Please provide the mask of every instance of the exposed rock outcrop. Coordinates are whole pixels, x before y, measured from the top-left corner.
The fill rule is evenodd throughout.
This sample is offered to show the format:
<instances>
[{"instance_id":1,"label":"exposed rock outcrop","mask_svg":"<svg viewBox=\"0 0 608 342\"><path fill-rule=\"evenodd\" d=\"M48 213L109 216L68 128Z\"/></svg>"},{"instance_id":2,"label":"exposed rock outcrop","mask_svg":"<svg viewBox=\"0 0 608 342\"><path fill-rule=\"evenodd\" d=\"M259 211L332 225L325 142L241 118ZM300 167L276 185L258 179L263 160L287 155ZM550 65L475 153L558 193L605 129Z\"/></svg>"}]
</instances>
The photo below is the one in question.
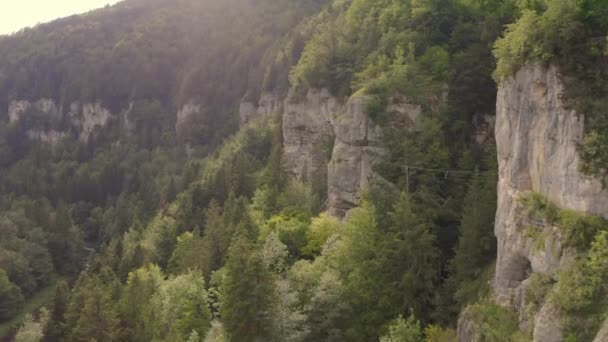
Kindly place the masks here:
<instances>
[{"instance_id":1,"label":"exposed rock outcrop","mask_svg":"<svg viewBox=\"0 0 608 342\"><path fill-rule=\"evenodd\" d=\"M540 194L558 206L589 214L606 216L608 212L608 192L602 186L600 181L581 174L578 169L580 158L576 150L582 140L584 132L584 118L566 107L562 100L563 87L557 68L531 65L523 68L513 77L503 81L499 88L497 101L496 134L499 172L498 195L498 205L495 223L495 232L498 242L498 251L494 287L495 299L500 304L520 310L525 310L523 289L526 278L533 272L553 274L570 262L570 258L560 245L559 230L554 227L544 227L547 238L543 247L534 246L532 239L523 232L528 223L520 199L523 194L531 191ZM535 317L534 341L545 342L559 341L563 339L557 311L550 303L545 303Z\"/></svg>"},{"instance_id":2,"label":"exposed rock outcrop","mask_svg":"<svg viewBox=\"0 0 608 342\"><path fill-rule=\"evenodd\" d=\"M372 169L375 162L382 156L384 150L380 142L380 128L368 118L366 107L367 97L352 97L341 111L332 121L335 137L335 141L331 159L328 170L328 204L329 213L338 217L343 217L347 211L356 206L360 189L365 188L373 174Z\"/></svg>"},{"instance_id":3,"label":"exposed rock outcrop","mask_svg":"<svg viewBox=\"0 0 608 342\"><path fill-rule=\"evenodd\" d=\"M286 168L297 178L304 181L316 181L327 176L328 200L328 212L336 217L344 217L349 210L356 206L360 190L366 187L373 176L373 166L385 153L380 140L381 128L370 119L367 112L368 97L361 95L355 95L342 104L326 90L310 90L305 99L290 98L285 102L283 120L284 156ZM387 111L395 113L396 123L411 127L421 111L420 106L411 104L402 96L394 96L389 102Z\"/></svg>"},{"instance_id":4,"label":"exposed rock outcrop","mask_svg":"<svg viewBox=\"0 0 608 342\"><path fill-rule=\"evenodd\" d=\"M257 105L250 101L244 101L240 103L239 112L240 120L241 124L246 123L258 117L269 117L279 109L282 104L280 99L277 93L273 92L266 92L261 95Z\"/></svg>"},{"instance_id":5,"label":"exposed rock outcrop","mask_svg":"<svg viewBox=\"0 0 608 342\"><path fill-rule=\"evenodd\" d=\"M75 102L71 104L68 112L64 113L63 109L50 99L44 98L34 102L23 100L10 102L8 112L9 118L9 122L14 123L18 122L22 120L33 119L32 127L28 127L26 134L28 138L52 144L56 143L62 138L68 135L71 128L74 128L78 135L78 139L84 143L88 142L95 131L105 127L115 118L110 111L102 106L99 102L82 104ZM72 127L55 127L54 122L60 122L65 119L68 120ZM41 122L45 122L44 127L39 127Z\"/></svg>"},{"instance_id":6,"label":"exposed rock outcrop","mask_svg":"<svg viewBox=\"0 0 608 342\"><path fill-rule=\"evenodd\" d=\"M298 179L304 181L312 181L314 177L318 177L320 169L326 168L329 160L323 151L324 145L329 141L333 141L333 127L331 122L340 107L337 100L326 90L310 90L304 99L295 99L291 97L285 101L283 118L284 160L286 169ZM325 177L325 172L321 171L322 176Z\"/></svg>"},{"instance_id":7,"label":"exposed rock outcrop","mask_svg":"<svg viewBox=\"0 0 608 342\"><path fill-rule=\"evenodd\" d=\"M25 118L27 116L38 114L42 114L47 116L54 115L58 114L58 109L53 100L44 98L32 103L32 102L26 100L12 101L10 102L8 110L9 122L14 123Z\"/></svg>"},{"instance_id":8,"label":"exposed rock outcrop","mask_svg":"<svg viewBox=\"0 0 608 342\"><path fill-rule=\"evenodd\" d=\"M70 116L72 124L76 127L79 133L79 140L84 143L88 142L91 136L97 128L105 128L114 117L110 112L110 111L102 106L98 101L97 103L86 103L81 105L78 103L72 103L70 107Z\"/></svg>"},{"instance_id":9,"label":"exposed rock outcrop","mask_svg":"<svg viewBox=\"0 0 608 342\"><path fill-rule=\"evenodd\" d=\"M187 136L190 134L189 130L191 126L193 118L200 113L201 109L200 105L191 102L182 106L180 110L176 113L176 119L175 130L178 137L182 137Z\"/></svg>"}]
</instances>

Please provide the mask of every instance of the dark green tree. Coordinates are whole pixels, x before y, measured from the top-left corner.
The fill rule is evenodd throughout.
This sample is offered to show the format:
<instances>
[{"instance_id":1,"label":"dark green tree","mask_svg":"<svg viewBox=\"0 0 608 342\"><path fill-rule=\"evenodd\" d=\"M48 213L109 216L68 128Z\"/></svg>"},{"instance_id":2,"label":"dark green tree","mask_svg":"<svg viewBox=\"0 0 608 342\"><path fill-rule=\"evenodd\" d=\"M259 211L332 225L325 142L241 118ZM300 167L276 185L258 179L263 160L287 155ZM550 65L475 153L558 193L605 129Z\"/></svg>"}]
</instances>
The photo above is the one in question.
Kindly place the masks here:
<instances>
[{"instance_id":1,"label":"dark green tree","mask_svg":"<svg viewBox=\"0 0 608 342\"><path fill-rule=\"evenodd\" d=\"M231 245L226 266L227 273L221 289L222 298L221 311L221 320L229 336L229 341L237 342L261 341L270 340L273 332L272 323L272 314L274 286L272 275L265 265L259 251L255 250L244 234L240 231Z\"/></svg>"},{"instance_id":2,"label":"dark green tree","mask_svg":"<svg viewBox=\"0 0 608 342\"><path fill-rule=\"evenodd\" d=\"M59 281L55 290L55 294L50 318L44 331L44 341L47 342L61 341L65 339L66 335L66 319L65 315L68 307L70 291L68 284L64 281Z\"/></svg>"},{"instance_id":3,"label":"dark green tree","mask_svg":"<svg viewBox=\"0 0 608 342\"><path fill-rule=\"evenodd\" d=\"M19 288L9 280L7 275L4 270L0 269L0 321L4 321L13 318L19 311L23 305L23 297Z\"/></svg>"}]
</instances>

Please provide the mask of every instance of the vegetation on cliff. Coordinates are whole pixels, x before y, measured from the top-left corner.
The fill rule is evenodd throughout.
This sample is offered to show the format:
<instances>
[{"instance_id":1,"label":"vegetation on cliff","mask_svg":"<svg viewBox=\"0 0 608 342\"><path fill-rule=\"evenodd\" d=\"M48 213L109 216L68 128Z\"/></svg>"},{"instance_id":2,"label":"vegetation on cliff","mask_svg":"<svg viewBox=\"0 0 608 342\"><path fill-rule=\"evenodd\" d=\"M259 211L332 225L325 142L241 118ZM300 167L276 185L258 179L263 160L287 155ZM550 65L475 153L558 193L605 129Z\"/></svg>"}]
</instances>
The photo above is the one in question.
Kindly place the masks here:
<instances>
[{"instance_id":1,"label":"vegetation on cliff","mask_svg":"<svg viewBox=\"0 0 608 342\"><path fill-rule=\"evenodd\" d=\"M581 58L560 42L582 34L588 38L605 29L603 2L480 0L175 0L127 0L112 7L42 25L0 39L0 93L9 95L0 100L0 321L14 317L23 302L61 276L53 303L25 321L16 337L50 341L348 341L452 341L458 314L466 307L486 338L522 337L515 313L487 302L496 246L493 229L496 206L496 151L487 124L494 111L496 84L492 76L505 77L530 60L561 61L566 73L576 67L569 62L581 59L583 73L575 82L601 86L587 67L603 53L604 43L593 43ZM281 113L238 124L239 101L256 102L264 91L296 99L315 88L326 88L341 102L354 95L367 97L369 117L382 126L384 157L374 168L378 176L343 222L324 213L327 197L316 185L300 182L284 170ZM591 310L589 300L604 291L600 284L606 272L597 261L604 254L602 221L559 210L537 197L528 203L548 221L564 226L567 245L591 251L577 262L596 271L590 274L577 267L565 274L555 291L579 296L562 300L565 310ZM107 127L97 127L89 140L82 141L67 112L72 103L99 103L116 117ZM37 101L42 98L52 99L58 113L28 112L22 120L10 119L5 111L13 100ZM407 119L388 109L396 97L421 107L419 117ZM64 133L55 144L45 144L27 135L33 128ZM589 138L603 139L599 116L590 115ZM187 105L201 105L185 124L177 113ZM601 105L585 94L575 105ZM583 293L570 290L582 280L590 282ZM601 147L588 143L584 152L603 154ZM536 297L548 296L540 280Z\"/></svg>"}]
</instances>

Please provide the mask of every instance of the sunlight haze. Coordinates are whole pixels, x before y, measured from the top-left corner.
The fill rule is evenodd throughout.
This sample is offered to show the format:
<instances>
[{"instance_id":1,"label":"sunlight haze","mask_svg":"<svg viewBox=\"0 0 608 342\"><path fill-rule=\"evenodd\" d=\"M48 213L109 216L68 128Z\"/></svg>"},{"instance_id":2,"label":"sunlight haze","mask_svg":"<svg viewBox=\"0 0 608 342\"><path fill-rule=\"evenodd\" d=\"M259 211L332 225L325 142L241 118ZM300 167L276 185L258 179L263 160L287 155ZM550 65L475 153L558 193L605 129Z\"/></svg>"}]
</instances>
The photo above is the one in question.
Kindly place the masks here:
<instances>
[{"instance_id":1,"label":"sunlight haze","mask_svg":"<svg viewBox=\"0 0 608 342\"><path fill-rule=\"evenodd\" d=\"M83 13L94 9L103 7L108 4L112 5L120 1L118 0L55 0L51 1L47 0L22 0L16 1L8 0L4 0L0 2L0 34L11 34L23 28L32 26L75 14Z\"/></svg>"}]
</instances>

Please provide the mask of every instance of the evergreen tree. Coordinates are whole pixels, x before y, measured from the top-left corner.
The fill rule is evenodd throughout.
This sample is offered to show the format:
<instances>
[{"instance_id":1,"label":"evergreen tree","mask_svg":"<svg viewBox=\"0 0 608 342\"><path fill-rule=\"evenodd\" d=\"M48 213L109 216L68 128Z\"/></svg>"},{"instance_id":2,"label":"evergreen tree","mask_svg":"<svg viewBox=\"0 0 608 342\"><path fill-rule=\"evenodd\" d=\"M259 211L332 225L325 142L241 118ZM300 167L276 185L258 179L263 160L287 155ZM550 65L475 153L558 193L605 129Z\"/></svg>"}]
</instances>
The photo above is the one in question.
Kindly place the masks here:
<instances>
[{"instance_id":1,"label":"evergreen tree","mask_svg":"<svg viewBox=\"0 0 608 342\"><path fill-rule=\"evenodd\" d=\"M221 318L222 323L229 335L229 341L240 342L269 341L272 337L273 332L272 321L272 314L274 283L270 272L264 264L264 260L259 251L256 251L240 231L231 245L226 266L227 272L221 291L222 295Z\"/></svg>"},{"instance_id":2,"label":"evergreen tree","mask_svg":"<svg viewBox=\"0 0 608 342\"><path fill-rule=\"evenodd\" d=\"M212 201L209 207L205 212L205 230L203 240L203 253L206 257L207 265L203 270L208 278L212 272L222 267L230 242L230 232L226 230L225 222L222 217L221 210L216 201Z\"/></svg>"},{"instance_id":3,"label":"evergreen tree","mask_svg":"<svg viewBox=\"0 0 608 342\"><path fill-rule=\"evenodd\" d=\"M153 339L152 328L155 324L150 324L147 319L151 314L152 307L149 301L164 281L164 276L158 266L148 265L144 267L133 271L129 273L128 280L123 288L119 304L120 316L124 328L122 340L135 341L149 341Z\"/></svg>"},{"instance_id":4,"label":"evergreen tree","mask_svg":"<svg viewBox=\"0 0 608 342\"><path fill-rule=\"evenodd\" d=\"M417 218L413 210L410 197L406 193L402 193L400 199L395 205L390 215L392 223L384 240L382 248L386 264L384 270L391 279L390 283L395 285L392 290L396 291L394 299L398 301L402 314L412 309L415 316L426 320L430 318L432 301L439 275L439 252L435 244L435 237L432 233L429 225Z\"/></svg>"},{"instance_id":5,"label":"evergreen tree","mask_svg":"<svg viewBox=\"0 0 608 342\"><path fill-rule=\"evenodd\" d=\"M53 260L54 268L61 274L72 275L76 273L81 269L83 257L84 247L83 240L80 232L74 225L70 216L69 209L66 204L60 204L58 207L51 225L48 243L48 248Z\"/></svg>"},{"instance_id":6,"label":"evergreen tree","mask_svg":"<svg viewBox=\"0 0 608 342\"><path fill-rule=\"evenodd\" d=\"M61 341L65 339L66 320L65 316L70 299L69 297L70 291L68 284L64 281L60 281L56 286L54 300L49 322L46 326L44 333L44 341L48 342Z\"/></svg>"},{"instance_id":7,"label":"evergreen tree","mask_svg":"<svg viewBox=\"0 0 608 342\"><path fill-rule=\"evenodd\" d=\"M69 329L69 340L76 341L89 342L92 338L99 342L117 341L120 335L117 299L118 291L117 281L110 269L104 268L99 275L83 275L78 281L72 293L71 299L66 314L66 318Z\"/></svg>"},{"instance_id":8,"label":"evergreen tree","mask_svg":"<svg viewBox=\"0 0 608 342\"><path fill-rule=\"evenodd\" d=\"M450 266L451 273L449 281L455 289L454 298L460 309L482 295L487 285L483 274L496 252L496 240L494 234L494 222L496 207L496 181L494 176L478 173L472 179L464 201L464 208L460 228L460 236L458 246Z\"/></svg>"}]
</instances>

